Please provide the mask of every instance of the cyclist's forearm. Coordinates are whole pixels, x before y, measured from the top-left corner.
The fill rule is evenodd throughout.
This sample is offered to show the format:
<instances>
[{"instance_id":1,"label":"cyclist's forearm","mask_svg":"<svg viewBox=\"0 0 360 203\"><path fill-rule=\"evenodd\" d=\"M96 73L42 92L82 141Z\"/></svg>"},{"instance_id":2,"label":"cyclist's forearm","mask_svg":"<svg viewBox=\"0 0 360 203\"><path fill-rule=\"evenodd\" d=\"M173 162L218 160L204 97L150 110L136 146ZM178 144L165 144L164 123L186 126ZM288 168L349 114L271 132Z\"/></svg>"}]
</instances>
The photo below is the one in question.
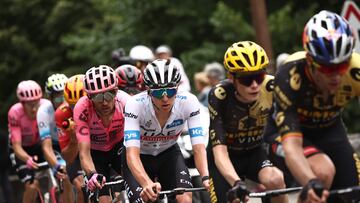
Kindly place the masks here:
<instances>
[{"instance_id":1,"label":"cyclist's forearm","mask_svg":"<svg viewBox=\"0 0 360 203\"><path fill-rule=\"evenodd\" d=\"M227 146L223 145L216 145L213 149L215 164L217 168L222 175L231 186L234 185L235 181L240 179L240 178L236 172L234 167L229 157L228 151L227 150Z\"/></svg>"},{"instance_id":2,"label":"cyclist's forearm","mask_svg":"<svg viewBox=\"0 0 360 203\"><path fill-rule=\"evenodd\" d=\"M208 168L207 157L205 147L203 144L198 144L193 146L194 157L195 165L200 174L201 177L205 176L209 176Z\"/></svg>"},{"instance_id":3,"label":"cyclist's forearm","mask_svg":"<svg viewBox=\"0 0 360 203\"><path fill-rule=\"evenodd\" d=\"M67 163L71 163L75 160L78 155L78 147L77 143L70 142L65 148L63 148L61 152L64 159Z\"/></svg>"},{"instance_id":4,"label":"cyclist's forearm","mask_svg":"<svg viewBox=\"0 0 360 203\"><path fill-rule=\"evenodd\" d=\"M81 165L82 168L88 176L91 172L97 171L96 170L91 156L90 149L90 143L79 143L79 153Z\"/></svg>"},{"instance_id":5,"label":"cyclist's forearm","mask_svg":"<svg viewBox=\"0 0 360 203\"><path fill-rule=\"evenodd\" d=\"M139 149L130 149L130 151L127 147L126 157L128 166L131 172L137 181L143 188L152 183L154 182L149 178L144 168L140 158L140 154L136 151Z\"/></svg>"},{"instance_id":6,"label":"cyclist's forearm","mask_svg":"<svg viewBox=\"0 0 360 203\"><path fill-rule=\"evenodd\" d=\"M51 138L48 138L42 141L42 148L44 156L44 157L49 164L49 165L53 167L57 164L57 160L53 149L52 144Z\"/></svg>"},{"instance_id":7,"label":"cyclist's forearm","mask_svg":"<svg viewBox=\"0 0 360 203\"><path fill-rule=\"evenodd\" d=\"M287 140L283 143L285 155L285 160L286 164L291 172L299 183L302 185L304 185L308 183L308 181L316 177L311 168L308 162L303 154L303 150L302 145L299 144L289 143L293 141L289 141Z\"/></svg>"},{"instance_id":8,"label":"cyclist's forearm","mask_svg":"<svg viewBox=\"0 0 360 203\"><path fill-rule=\"evenodd\" d=\"M23 148L19 142L14 142L16 143L12 143L12 147L15 154L17 158L25 162L31 157Z\"/></svg>"}]
</instances>

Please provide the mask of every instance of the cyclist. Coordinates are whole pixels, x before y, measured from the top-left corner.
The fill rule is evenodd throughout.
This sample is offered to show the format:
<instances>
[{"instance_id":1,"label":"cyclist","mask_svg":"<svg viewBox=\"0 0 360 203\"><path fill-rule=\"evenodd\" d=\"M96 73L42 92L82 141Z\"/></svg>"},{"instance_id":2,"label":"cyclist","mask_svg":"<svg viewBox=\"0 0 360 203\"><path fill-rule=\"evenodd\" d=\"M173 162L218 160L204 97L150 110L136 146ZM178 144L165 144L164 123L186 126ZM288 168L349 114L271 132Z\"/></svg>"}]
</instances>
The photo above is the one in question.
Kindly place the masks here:
<instances>
[{"instance_id":1,"label":"cyclist","mask_svg":"<svg viewBox=\"0 0 360 203\"><path fill-rule=\"evenodd\" d=\"M127 64L132 64L133 62L128 55L127 57L125 51L123 48L118 48L114 50L113 50L111 55L114 67L116 67Z\"/></svg>"},{"instance_id":2,"label":"cyclist","mask_svg":"<svg viewBox=\"0 0 360 203\"><path fill-rule=\"evenodd\" d=\"M39 182L35 179L33 170L38 168L38 163L44 161L36 118L36 114L39 107L40 106L51 102L45 99L42 99L42 91L40 86L34 80L27 80L19 83L17 87L17 97L20 101L11 107L8 113L8 124L11 142L15 157L15 166L18 176L21 181L25 185L25 189L23 197L23 202L34 202L36 197L37 192L39 189Z\"/></svg>"},{"instance_id":3,"label":"cyclist","mask_svg":"<svg viewBox=\"0 0 360 203\"><path fill-rule=\"evenodd\" d=\"M48 102L40 106L37 112L37 116L36 117L38 125L42 148L45 158L49 164L53 169L54 173L58 179L63 179L64 193L63 191L62 198L67 202L74 202L74 196L72 190L72 186L66 174L66 164L65 160L61 157L59 144L57 130L55 122L55 110L64 100L63 92L65 84L68 78L64 74L60 74L56 73L48 77L45 84L45 91L48 98L51 102Z\"/></svg>"},{"instance_id":4,"label":"cyclist","mask_svg":"<svg viewBox=\"0 0 360 203\"><path fill-rule=\"evenodd\" d=\"M303 36L303 44L305 51L297 52L291 55L280 68L275 78L274 101L274 112L271 117L273 124L277 127L280 137L273 136L272 139L281 142L285 155L285 161L288 168L299 183L304 186L300 196L300 201L313 202L325 202L328 195L328 189L345 188L351 186L359 185L360 160L348 141L346 130L341 118L341 113L345 105L353 98L360 95L360 81L358 75L360 71L360 55L353 52L354 44L354 35L347 21L335 13L328 11L321 11L312 17L305 26ZM327 202L343 202L335 197ZM320 189L319 195L314 192L314 188ZM321 194L321 188L325 190Z\"/></svg>"},{"instance_id":5,"label":"cyclist","mask_svg":"<svg viewBox=\"0 0 360 203\"><path fill-rule=\"evenodd\" d=\"M76 104L74 110L74 120L76 124L76 136L78 141L80 161L82 168L85 172L88 178L87 188L93 191L100 188L99 197L100 202L110 202L109 189L107 186L103 187L107 178L109 181L111 169L114 169L117 173L121 174L121 163L120 156L122 151L123 141L124 119L123 111L125 103L130 97L128 94L118 89L117 85L118 81L115 71L111 67L104 65L90 68L86 73L84 79L84 85L87 96L80 98ZM103 175L103 181L98 182L99 173Z\"/></svg>"},{"instance_id":6,"label":"cyclist","mask_svg":"<svg viewBox=\"0 0 360 203\"><path fill-rule=\"evenodd\" d=\"M123 65L118 67L115 71L117 73L118 79L118 88L131 95L134 95L142 91L143 87L143 77L141 71L134 66L132 65Z\"/></svg>"},{"instance_id":7,"label":"cyclist","mask_svg":"<svg viewBox=\"0 0 360 203\"><path fill-rule=\"evenodd\" d=\"M190 91L191 89L190 82L189 80L182 64L178 58L172 56L172 51L170 47L166 45L161 45L155 50L156 58L159 59L171 59L173 63L177 66L180 72L181 76L181 80L179 86L180 90Z\"/></svg>"},{"instance_id":8,"label":"cyclist","mask_svg":"<svg viewBox=\"0 0 360 203\"><path fill-rule=\"evenodd\" d=\"M135 45L130 51L129 55L130 59L134 62L135 66L143 73L144 70L147 64L155 59L154 53L153 52L149 47L142 45Z\"/></svg>"},{"instance_id":9,"label":"cyclist","mask_svg":"<svg viewBox=\"0 0 360 203\"><path fill-rule=\"evenodd\" d=\"M209 99L210 125L209 132L210 138L208 152L209 168L212 185L210 197L212 202L227 202L226 194L228 190L232 188L231 193L236 192L236 188L241 188L245 195L247 191L245 184L240 177L244 176L255 182L263 184L268 189L278 189L285 188L282 172L271 163L267 157L266 152L262 145L263 141L262 136L268 114L272 103L273 77L266 74L266 68L269 62L264 49L255 43L250 41L241 41L231 45L227 50L224 56L224 64L225 68L228 72L229 80L224 80L212 88L209 94ZM273 199L277 202L287 202L287 196L281 196ZM244 196L244 200L249 198Z\"/></svg>"},{"instance_id":10,"label":"cyclist","mask_svg":"<svg viewBox=\"0 0 360 203\"><path fill-rule=\"evenodd\" d=\"M130 190L128 194L131 202L152 201L156 200L160 190L171 189L178 187L188 188L192 187L191 178L183 157L177 143L177 139L183 131L185 122L187 121L190 135L193 147L195 164L203 180L203 185L209 189L209 184L206 155L203 132L200 117L200 105L196 97L190 93L177 91L181 77L179 71L175 65L169 60L158 59L148 64L144 72L144 83L150 89L134 96L128 101L125 110L125 140L126 152L123 156L123 172L124 178L129 186ZM178 202L191 202L191 193L176 196ZM154 182L154 178L157 178L158 182Z\"/></svg>"},{"instance_id":11,"label":"cyclist","mask_svg":"<svg viewBox=\"0 0 360 203\"><path fill-rule=\"evenodd\" d=\"M75 127L73 117L73 109L78 100L82 97L86 95L83 84L84 75L80 74L79 75L75 75L69 78L65 85L64 90L64 94L65 102L58 107L55 112L55 117L56 125L58 132L59 146L60 146L62 155L66 162L66 170L69 177L71 183L75 186L77 194L76 196L77 200L76 202L84 202L82 189L83 179L83 175L78 154L78 143L76 138Z\"/></svg>"}]
</instances>

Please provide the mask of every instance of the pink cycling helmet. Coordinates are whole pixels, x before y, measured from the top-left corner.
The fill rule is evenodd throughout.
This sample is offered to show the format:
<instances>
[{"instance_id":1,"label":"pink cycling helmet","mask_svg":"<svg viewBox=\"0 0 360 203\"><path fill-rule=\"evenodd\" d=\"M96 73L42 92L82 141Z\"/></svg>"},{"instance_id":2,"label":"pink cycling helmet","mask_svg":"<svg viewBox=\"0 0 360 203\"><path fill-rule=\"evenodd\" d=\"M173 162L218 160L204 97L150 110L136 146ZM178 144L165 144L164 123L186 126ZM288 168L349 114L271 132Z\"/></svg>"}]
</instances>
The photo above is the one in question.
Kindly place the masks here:
<instances>
[{"instance_id":1,"label":"pink cycling helmet","mask_svg":"<svg viewBox=\"0 0 360 203\"><path fill-rule=\"evenodd\" d=\"M18 98L21 102L26 101L31 101L36 100L42 98L42 90L39 84L36 82L32 80L27 80L19 83L17 87L17 96Z\"/></svg>"},{"instance_id":2,"label":"pink cycling helmet","mask_svg":"<svg viewBox=\"0 0 360 203\"><path fill-rule=\"evenodd\" d=\"M85 91L89 94L94 94L104 92L116 88L117 86L118 81L117 76L114 70L110 67L106 65L101 65L99 66L90 68L85 74L84 81Z\"/></svg>"}]
</instances>

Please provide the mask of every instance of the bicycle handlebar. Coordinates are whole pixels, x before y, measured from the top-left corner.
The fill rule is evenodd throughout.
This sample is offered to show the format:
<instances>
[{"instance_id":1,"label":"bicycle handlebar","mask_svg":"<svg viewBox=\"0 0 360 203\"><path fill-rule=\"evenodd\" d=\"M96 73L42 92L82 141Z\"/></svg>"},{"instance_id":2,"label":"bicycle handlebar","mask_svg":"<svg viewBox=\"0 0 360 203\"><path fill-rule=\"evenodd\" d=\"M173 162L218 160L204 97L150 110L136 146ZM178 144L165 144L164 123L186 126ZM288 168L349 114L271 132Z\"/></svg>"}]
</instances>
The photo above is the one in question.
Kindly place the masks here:
<instances>
[{"instance_id":1,"label":"bicycle handlebar","mask_svg":"<svg viewBox=\"0 0 360 203\"><path fill-rule=\"evenodd\" d=\"M249 194L249 197L255 198L270 197L274 197L285 194L299 191L303 188L301 187L295 187L293 188L279 189L275 190L271 190L263 192L253 192Z\"/></svg>"},{"instance_id":2,"label":"bicycle handlebar","mask_svg":"<svg viewBox=\"0 0 360 203\"><path fill-rule=\"evenodd\" d=\"M206 188L204 187L201 187L197 188L176 188L172 190L161 191L160 190L159 195L173 195L182 194L186 192L191 192L202 191L206 191Z\"/></svg>"},{"instance_id":3,"label":"bicycle handlebar","mask_svg":"<svg viewBox=\"0 0 360 203\"><path fill-rule=\"evenodd\" d=\"M338 195L345 194L357 191L360 191L360 186L355 186L351 187L342 189L331 190L329 193L330 197L332 195Z\"/></svg>"}]
</instances>

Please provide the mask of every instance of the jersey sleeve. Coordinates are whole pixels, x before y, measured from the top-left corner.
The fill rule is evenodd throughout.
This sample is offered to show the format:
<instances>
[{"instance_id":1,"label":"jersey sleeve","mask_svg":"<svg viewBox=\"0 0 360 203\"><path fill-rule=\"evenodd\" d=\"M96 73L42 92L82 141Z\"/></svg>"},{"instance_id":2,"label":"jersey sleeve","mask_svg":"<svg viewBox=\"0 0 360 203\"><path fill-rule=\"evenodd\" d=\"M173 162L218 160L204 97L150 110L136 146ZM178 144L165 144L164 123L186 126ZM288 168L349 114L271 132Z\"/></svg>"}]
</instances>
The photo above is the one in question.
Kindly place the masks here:
<instances>
[{"instance_id":1,"label":"jersey sleeve","mask_svg":"<svg viewBox=\"0 0 360 203\"><path fill-rule=\"evenodd\" d=\"M90 134L88 122L90 121L90 117L89 102L87 97L82 97L76 104L74 110L74 121L76 125L76 137L79 143L84 142L90 143Z\"/></svg>"},{"instance_id":2,"label":"jersey sleeve","mask_svg":"<svg viewBox=\"0 0 360 203\"><path fill-rule=\"evenodd\" d=\"M188 129L188 130L191 140L192 145L200 144L204 144L204 131L201 116L200 104L198 100L194 95L190 94L189 94L188 98L186 101L184 109L184 113L187 119Z\"/></svg>"},{"instance_id":3,"label":"jersey sleeve","mask_svg":"<svg viewBox=\"0 0 360 203\"><path fill-rule=\"evenodd\" d=\"M120 102L123 108L124 106L125 108L126 102L132 98L130 95L125 92L121 90L118 90L117 97Z\"/></svg>"},{"instance_id":4,"label":"jersey sleeve","mask_svg":"<svg viewBox=\"0 0 360 203\"><path fill-rule=\"evenodd\" d=\"M300 73L296 72L298 71L294 65L292 68L285 67L279 71L275 77L274 86L274 117L276 126L283 140L289 136L297 136L301 135L300 123L298 118L297 108L297 104L296 102L300 93L298 92L300 88L302 80L301 79ZM288 65L292 66L291 64Z\"/></svg>"},{"instance_id":5,"label":"jersey sleeve","mask_svg":"<svg viewBox=\"0 0 360 203\"><path fill-rule=\"evenodd\" d=\"M210 142L211 146L215 146L219 144L227 145L226 138L226 132L224 128L223 119L223 109L226 108L226 102L227 92L226 92L224 87L220 84L218 84L210 90L208 98L209 105L208 106L210 117L210 125L209 130Z\"/></svg>"},{"instance_id":6,"label":"jersey sleeve","mask_svg":"<svg viewBox=\"0 0 360 203\"><path fill-rule=\"evenodd\" d=\"M58 135L59 144L61 149L63 149L69 144L70 140L70 132L63 127L63 122L69 120L67 119L72 119L72 114L70 109L69 108L69 107L64 106L60 106L55 112L55 119Z\"/></svg>"},{"instance_id":7,"label":"jersey sleeve","mask_svg":"<svg viewBox=\"0 0 360 203\"><path fill-rule=\"evenodd\" d=\"M48 138L51 138L51 122L54 122L54 109L51 102L47 100L45 101L47 102L42 103L37 112L37 114L36 118L39 131L39 133L41 141L42 141Z\"/></svg>"},{"instance_id":8,"label":"jersey sleeve","mask_svg":"<svg viewBox=\"0 0 360 203\"><path fill-rule=\"evenodd\" d=\"M355 96L359 97L360 95L360 54L356 53L353 53L350 62L350 69L348 74L350 75L351 84L354 90L355 94Z\"/></svg>"},{"instance_id":9,"label":"jersey sleeve","mask_svg":"<svg viewBox=\"0 0 360 203\"><path fill-rule=\"evenodd\" d=\"M124 145L127 147L136 147L140 148L140 141L141 137L140 132L140 120L141 114L140 116L141 108L141 104L142 104L139 98L137 99L134 97L130 99L126 102L124 116L125 117L124 136Z\"/></svg>"},{"instance_id":10,"label":"jersey sleeve","mask_svg":"<svg viewBox=\"0 0 360 203\"><path fill-rule=\"evenodd\" d=\"M22 139L21 134L21 130L19 116L18 116L15 108L13 107L9 109L8 116L8 128L10 136L10 139L12 143L14 142L21 141Z\"/></svg>"}]
</instances>

